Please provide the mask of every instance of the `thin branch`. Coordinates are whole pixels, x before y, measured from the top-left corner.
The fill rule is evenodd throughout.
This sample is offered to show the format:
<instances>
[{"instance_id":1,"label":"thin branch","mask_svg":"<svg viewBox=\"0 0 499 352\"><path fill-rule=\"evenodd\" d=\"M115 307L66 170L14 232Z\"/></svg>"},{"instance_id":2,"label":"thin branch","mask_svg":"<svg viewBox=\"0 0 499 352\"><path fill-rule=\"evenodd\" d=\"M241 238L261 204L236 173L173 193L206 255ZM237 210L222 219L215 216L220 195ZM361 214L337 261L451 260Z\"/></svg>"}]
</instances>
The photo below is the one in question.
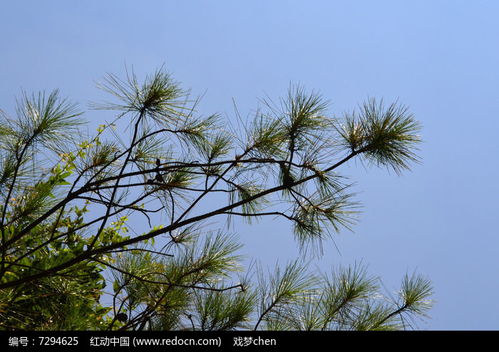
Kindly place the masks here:
<instances>
[{"instance_id":1,"label":"thin branch","mask_svg":"<svg viewBox=\"0 0 499 352\"><path fill-rule=\"evenodd\" d=\"M239 284L227 287L221 288L217 288L204 286L194 285L181 284L162 281L153 280L138 276L119 268L107 262L100 260L96 258L90 258L90 260L95 261L106 266L123 274L132 277L137 280L144 283L151 284L161 285L169 287L177 287L189 289L193 289L209 291L218 292L222 292L235 289L237 288L242 289L242 284Z\"/></svg>"},{"instance_id":2,"label":"thin branch","mask_svg":"<svg viewBox=\"0 0 499 352\"><path fill-rule=\"evenodd\" d=\"M177 220L176 222L163 228L152 231L143 235L128 239L121 242L102 247L90 249L66 262L44 271L46 272L24 277L13 281L0 284L0 289L16 286L16 285L38 279L42 277L51 275L98 254L102 254L114 249L119 248L150 239L162 234L172 231L176 229L190 224L199 222L208 218L219 215L267 195L284 190L288 187L282 185L270 188L239 201L206 213L186 219L182 221ZM333 165L326 169L326 172L331 171L342 165L360 153L360 151L356 151L351 153ZM318 177L317 173L299 180L297 180L290 186L295 186L309 181Z\"/></svg>"}]
</instances>

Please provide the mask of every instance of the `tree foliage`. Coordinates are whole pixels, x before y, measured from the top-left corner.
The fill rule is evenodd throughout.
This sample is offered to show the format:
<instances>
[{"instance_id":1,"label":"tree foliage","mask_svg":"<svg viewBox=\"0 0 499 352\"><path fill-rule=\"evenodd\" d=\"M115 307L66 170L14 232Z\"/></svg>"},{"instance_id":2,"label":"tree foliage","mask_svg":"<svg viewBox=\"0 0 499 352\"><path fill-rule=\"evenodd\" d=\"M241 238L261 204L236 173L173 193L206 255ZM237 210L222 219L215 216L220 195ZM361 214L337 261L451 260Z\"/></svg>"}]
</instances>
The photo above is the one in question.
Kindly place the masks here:
<instances>
[{"instance_id":1,"label":"tree foliage","mask_svg":"<svg viewBox=\"0 0 499 352\"><path fill-rule=\"evenodd\" d=\"M343 117L329 116L325 99L300 87L291 87L286 97L276 102L267 100L250 121L231 128L218 114L203 116L197 111L198 103L162 68L140 82L132 71L123 79L109 74L99 86L114 97L114 102L95 104L94 108L118 112L112 121L100 125L95 135L85 136L79 127L83 124L82 113L56 91L49 94L21 95L14 118L2 112L0 130L0 325L5 329L119 329L123 330L168 329L217 330L244 329L331 330L340 329L396 329L410 327L413 318L427 314L432 289L428 280L416 275L405 277L396 299L381 292L379 279L369 276L364 267L343 268L330 274L312 275L300 259L265 274L263 269L246 270L241 266L240 243L223 229L207 225L207 221L240 218L250 221L266 217L279 217L290 221L297 244L303 248L320 242L355 223L357 205L348 182L337 171L353 157L400 172L417 160L416 150L420 126L404 105L386 105L373 99Z\"/></svg>"}]
</instances>

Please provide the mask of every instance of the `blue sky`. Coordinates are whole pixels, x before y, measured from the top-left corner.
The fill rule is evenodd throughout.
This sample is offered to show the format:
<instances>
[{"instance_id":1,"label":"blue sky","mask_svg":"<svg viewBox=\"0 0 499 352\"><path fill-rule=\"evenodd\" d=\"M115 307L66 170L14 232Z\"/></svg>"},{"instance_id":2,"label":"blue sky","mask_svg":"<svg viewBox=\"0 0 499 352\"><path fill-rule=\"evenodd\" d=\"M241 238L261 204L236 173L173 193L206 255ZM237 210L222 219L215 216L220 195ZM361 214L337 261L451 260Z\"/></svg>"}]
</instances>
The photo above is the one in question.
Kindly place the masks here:
<instances>
[{"instance_id":1,"label":"blue sky","mask_svg":"<svg viewBox=\"0 0 499 352\"><path fill-rule=\"evenodd\" d=\"M356 182L357 198L363 205L359 224L324 244L324 256L314 264L321 269L361 262L368 265L370 273L381 276L388 292L396 291L404 273L416 271L433 280L436 301L429 319L418 323L420 329L499 329L499 239L496 221L498 217L499 85L499 21L499 2L493 1L249 1L21 1L2 2L0 9L0 108L11 113L21 89L28 91L60 89L62 93L85 108L89 102L103 97L94 84L107 72L122 74L126 63L140 75L151 72L163 64L172 74L195 94L205 94L200 107L207 113L219 112L233 119L232 98L243 116L249 114L258 106L258 99L266 95L276 98L285 94L290 83L299 83L308 89L318 91L331 101L330 114L339 116L371 97L383 98L387 103L396 100L408 106L423 126L420 155L423 162L401 176L354 162L340 170ZM267 263L292 258L299 253L287 224L279 222L264 222L238 229L247 256ZM90 111L85 117L97 126L102 115Z\"/></svg>"}]
</instances>

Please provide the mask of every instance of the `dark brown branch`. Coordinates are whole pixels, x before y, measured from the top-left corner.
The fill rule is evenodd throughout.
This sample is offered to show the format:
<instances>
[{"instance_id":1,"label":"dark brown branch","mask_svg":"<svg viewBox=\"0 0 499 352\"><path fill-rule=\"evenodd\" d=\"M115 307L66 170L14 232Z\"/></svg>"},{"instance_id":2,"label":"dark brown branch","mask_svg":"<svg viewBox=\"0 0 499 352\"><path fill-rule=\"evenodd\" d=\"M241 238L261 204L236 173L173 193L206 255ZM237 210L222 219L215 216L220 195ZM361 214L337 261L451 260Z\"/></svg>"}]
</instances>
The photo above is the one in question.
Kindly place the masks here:
<instances>
[{"instance_id":1,"label":"dark brown branch","mask_svg":"<svg viewBox=\"0 0 499 352\"><path fill-rule=\"evenodd\" d=\"M82 261L87 260L96 255L105 253L113 249L125 247L132 244L144 241L174 230L178 228L198 222L214 216L219 215L255 200L270 194L281 191L287 187L281 185L270 188L256 194L245 199L206 213L186 219L182 221L177 220L177 222L163 228L152 231L143 235L128 239L121 242L98 248L93 248L66 262L55 267L46 270L45 272L29 276L13 281L0 284L0 289L16 286L16 285L38 279L42 277L49 276ZM351 153L325 170L323 172L329 172L342 165L363 151L361 150ZM318 174L314 174L295 181L292 186L295 186L309 181L318 177Z\"/></svg>"}]
</instances>

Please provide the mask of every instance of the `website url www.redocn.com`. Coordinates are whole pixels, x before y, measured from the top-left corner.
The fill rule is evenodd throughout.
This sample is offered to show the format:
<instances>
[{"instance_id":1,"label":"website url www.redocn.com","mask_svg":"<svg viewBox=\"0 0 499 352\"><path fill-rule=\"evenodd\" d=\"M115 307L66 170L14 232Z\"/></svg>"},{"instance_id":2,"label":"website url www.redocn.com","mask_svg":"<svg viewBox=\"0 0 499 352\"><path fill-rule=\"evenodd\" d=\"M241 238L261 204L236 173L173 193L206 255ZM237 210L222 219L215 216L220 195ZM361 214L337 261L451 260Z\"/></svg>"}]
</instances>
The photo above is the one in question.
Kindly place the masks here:
<instances>
[{"instance_id":1,"label":"website url www.redocn.com","mask_svg":"<svg viewBox=\"0 0 499 352\"><path fill-rule=\"evenodd\" d=\"M131 340L134 347L145 346L212 346L221 347L221 338L201 338L197 339L191 338L181 338L177 337L169 338L141 338L135 337Z\"/></svg>"}]
</instances>

